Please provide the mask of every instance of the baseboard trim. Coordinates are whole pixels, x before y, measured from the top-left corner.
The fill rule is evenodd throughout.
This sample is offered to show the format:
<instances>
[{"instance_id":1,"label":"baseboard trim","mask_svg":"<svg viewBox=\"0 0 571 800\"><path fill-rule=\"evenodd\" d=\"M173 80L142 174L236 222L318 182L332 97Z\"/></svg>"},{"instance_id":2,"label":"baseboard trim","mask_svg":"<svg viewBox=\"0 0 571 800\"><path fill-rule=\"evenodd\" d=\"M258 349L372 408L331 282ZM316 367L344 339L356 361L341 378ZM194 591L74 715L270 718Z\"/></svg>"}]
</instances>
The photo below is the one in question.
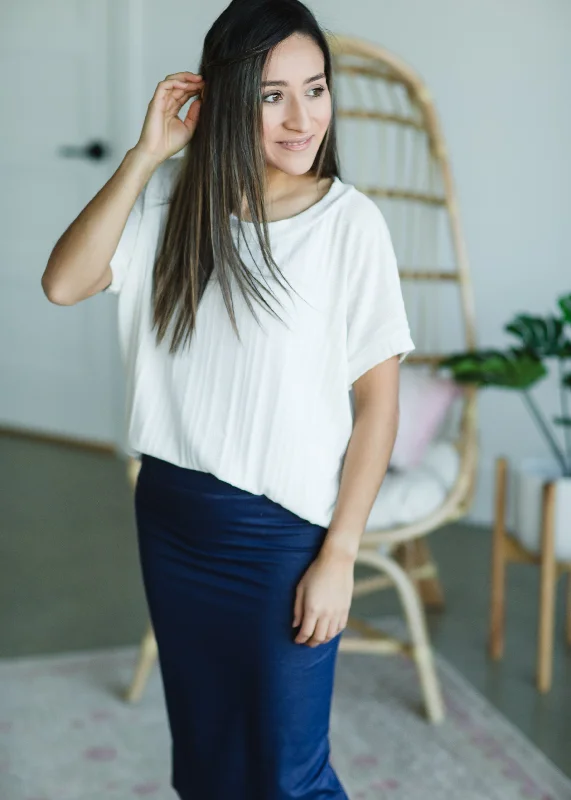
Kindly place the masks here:
<instances>
[{"instance_id":1,"label":"baseboard trim","mask_svg":"<svg viewBox=\"0 0 571 800\"><path fill-rule=\"evenodd\" d=\"M22 438L79 449L101 452L118 455L117 446L113 443L101 442L93 440L68 437L45 432L38 430L13 427L6 427L0 426L0 436L10 438Z\"/></svg>"}]
</instances>

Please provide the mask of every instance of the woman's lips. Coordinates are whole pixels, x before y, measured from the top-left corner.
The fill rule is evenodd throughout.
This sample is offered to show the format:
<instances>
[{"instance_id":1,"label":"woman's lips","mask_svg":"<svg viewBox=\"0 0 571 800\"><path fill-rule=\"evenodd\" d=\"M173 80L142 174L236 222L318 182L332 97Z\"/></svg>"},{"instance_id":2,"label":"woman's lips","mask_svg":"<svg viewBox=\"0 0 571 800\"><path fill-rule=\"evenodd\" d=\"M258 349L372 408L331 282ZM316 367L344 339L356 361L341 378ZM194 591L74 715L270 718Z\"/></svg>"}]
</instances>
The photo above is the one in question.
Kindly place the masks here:
<instances>
[{"instance_id":1,"label":"woman's lips","mask_svg":"<svg viewBox=\"0 0 571 800\"><path fill-rule=\"evenodd\" d=\"M288 150L294 151L298 151L307 149L311 143L314 135L310 135L307 139L300 143L277 142L283 147Z\"/></svg>"}]
</instances>

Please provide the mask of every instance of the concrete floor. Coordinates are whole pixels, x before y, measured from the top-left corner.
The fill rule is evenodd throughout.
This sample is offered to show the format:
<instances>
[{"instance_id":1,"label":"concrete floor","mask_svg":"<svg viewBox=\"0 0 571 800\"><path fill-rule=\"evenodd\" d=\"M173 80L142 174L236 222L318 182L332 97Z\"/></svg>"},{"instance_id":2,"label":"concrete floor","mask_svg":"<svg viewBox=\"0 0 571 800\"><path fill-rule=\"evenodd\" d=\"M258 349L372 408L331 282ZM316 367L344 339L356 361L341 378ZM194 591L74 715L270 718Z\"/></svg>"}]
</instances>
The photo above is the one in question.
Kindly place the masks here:
<instances>
[{"instance_id":1,"label":"concrete floor","mask_svg":"<svg viewBox=\"0 0 571 800\"><path fill-rule=\"evenodd\" d=\"M0 658L137 644L147 624L147 612L139 569L132 495L125 476L125 463L109 455L5 435L0 440ZM535 567L515 565L510 567L507 598L508 616L505 659L500 665L489 662L486 653L488 611L490 530L456 523L432 534L431 545L440 568L446 599L446 611L427 615L433 644L463 675L562 769L571 777L571 653L564 643L564 609L563 584L559 588L553 689L546 697L538 694L534 685L538 587ZM352 614L359 616L400 613L394 592L383 592L353 601ZM357 567L355 577L368 574L364 568Z\"/></svg>"}]
</instances>

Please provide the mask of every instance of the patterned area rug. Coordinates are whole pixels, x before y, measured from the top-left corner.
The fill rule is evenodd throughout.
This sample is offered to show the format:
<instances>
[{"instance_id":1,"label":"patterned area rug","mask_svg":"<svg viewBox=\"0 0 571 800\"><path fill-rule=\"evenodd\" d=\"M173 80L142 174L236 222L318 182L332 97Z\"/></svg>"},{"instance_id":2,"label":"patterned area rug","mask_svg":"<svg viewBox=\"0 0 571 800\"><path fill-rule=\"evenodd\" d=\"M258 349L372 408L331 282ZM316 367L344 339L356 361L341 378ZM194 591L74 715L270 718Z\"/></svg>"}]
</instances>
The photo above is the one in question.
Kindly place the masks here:
<instances>
[{"instance_id":1,"label":"patterned area rug","mask_svg":"<svg viewBox=\"0 0 571 800\"><path fill-rule=\"evenodd\" d=\"M459 675L445 660L437 656L437 667L447 706L447 718L441 726L432 726L422 717L419 688L414 665L401 656L379 656L339 652L331 722L331 760L352 800L571 800L571 782ZM125 647L52 656L0 660L0 797L5 800L126 800L139 797L154 800L177 800L169 778L170 746L160 673L155 667L140 704L128 705L121 699L133 673L138 648ZM376 623L386 630L386 619Z\"/></svg>"}]
</instances>

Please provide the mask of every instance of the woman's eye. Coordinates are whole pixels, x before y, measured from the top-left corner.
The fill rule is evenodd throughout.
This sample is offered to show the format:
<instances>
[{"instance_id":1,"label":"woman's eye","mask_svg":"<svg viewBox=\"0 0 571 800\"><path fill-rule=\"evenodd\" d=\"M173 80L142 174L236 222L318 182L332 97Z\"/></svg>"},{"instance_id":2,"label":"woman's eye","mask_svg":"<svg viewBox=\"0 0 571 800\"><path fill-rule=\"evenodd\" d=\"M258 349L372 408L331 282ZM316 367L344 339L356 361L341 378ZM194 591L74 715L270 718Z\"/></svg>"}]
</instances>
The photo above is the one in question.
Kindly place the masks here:
<instances>
[{"instance_id":1,"label":"woman's eye","mask_svg":"<svg viewBox=\"0 0 571 800\"><path fill-rule=\"evenodd\" d=\"M266 102L274 103L276 101L272 100L269 100L269 98L277 97L281 94L277 92L275 92L263 96L263 101Z\"/></svg>"},{"instance_id":2,"label":"woman's eye","mask_svg":"<svg viewBox=\"0 0 571 800\"><path fill-rule=\"evenodd\" d=\"M271 104L274 104L277 100L271 98L278 98L278 99L282 96L280 92L273 92L262 96L262 100ZM317 93L310 96L316 97L320 97L323 93L325 91L325 87L321 86L311 88L309 91L310 93L315 92Z\"/></svg>"}]
</instances>

